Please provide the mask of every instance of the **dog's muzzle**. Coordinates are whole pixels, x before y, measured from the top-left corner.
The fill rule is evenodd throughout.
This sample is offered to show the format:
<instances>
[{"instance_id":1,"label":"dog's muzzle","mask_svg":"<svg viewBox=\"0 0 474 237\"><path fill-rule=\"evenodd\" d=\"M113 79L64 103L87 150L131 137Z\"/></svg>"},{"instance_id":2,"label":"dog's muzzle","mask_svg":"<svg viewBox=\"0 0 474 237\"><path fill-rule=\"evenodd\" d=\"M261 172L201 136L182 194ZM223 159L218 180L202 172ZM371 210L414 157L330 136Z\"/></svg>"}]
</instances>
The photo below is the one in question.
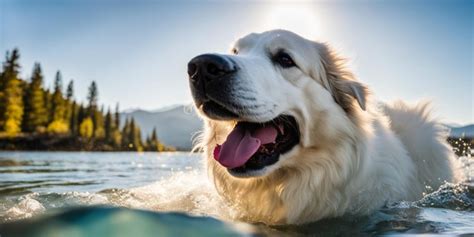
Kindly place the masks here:
<instances>
[{"instance_id":1,"label":"dog's muzzle","mask_svg":"<svg viewBox=\"0 0 474 237\"><path fill-rule=\"evenodd\" d=\"M232 79L238 70L235 64L228 58L222 55L214 54L204 54L194 57L188 64L188 72L191 91L196 106L202 109L207 116L217 119L232 119L238 117L238 116L229 110L227 105L231 104L231 98L228 97L231 91Z\"/></svg>"}]
</instances>

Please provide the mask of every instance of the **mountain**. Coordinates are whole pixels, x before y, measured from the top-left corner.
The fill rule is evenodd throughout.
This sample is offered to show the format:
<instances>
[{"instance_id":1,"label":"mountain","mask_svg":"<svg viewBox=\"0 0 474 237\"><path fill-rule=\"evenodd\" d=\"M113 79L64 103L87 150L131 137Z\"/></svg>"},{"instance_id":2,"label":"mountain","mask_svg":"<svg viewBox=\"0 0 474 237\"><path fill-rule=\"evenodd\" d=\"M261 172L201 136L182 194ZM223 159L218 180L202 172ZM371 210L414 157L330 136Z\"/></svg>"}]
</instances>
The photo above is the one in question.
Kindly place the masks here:
<instances>
[{"instance_id":1,"label":"mountain","mask_svg":"<svg viewBox=\"0 0 474 237\"><path fill-rule=\"evenodd\" d=\"M190 150L192 147L192 137L202 129L202 120L196 115L194 110L189 106L180 105L170 108L162 109L154 111L147 111L139 109L130 110L120 113L122 126L125 121L124 119L133 117L141 129L143 138L152 132L153 128L156 126L158 137L164 144L173 146L179 149Z\"/></svg>"},{"instance_id":2,"label":"mountain","mask_svg":"<svg viewBox=\"0 0 474 237\"><path fill-rule=\"evenodd\" d=\"M459 138L460 137L465 137L474 138L474 124L470 124L472 125L468 125L460 127L455 127L447 126L451 129L450 134L451 137Z\"/></svg>"}]
</instances>

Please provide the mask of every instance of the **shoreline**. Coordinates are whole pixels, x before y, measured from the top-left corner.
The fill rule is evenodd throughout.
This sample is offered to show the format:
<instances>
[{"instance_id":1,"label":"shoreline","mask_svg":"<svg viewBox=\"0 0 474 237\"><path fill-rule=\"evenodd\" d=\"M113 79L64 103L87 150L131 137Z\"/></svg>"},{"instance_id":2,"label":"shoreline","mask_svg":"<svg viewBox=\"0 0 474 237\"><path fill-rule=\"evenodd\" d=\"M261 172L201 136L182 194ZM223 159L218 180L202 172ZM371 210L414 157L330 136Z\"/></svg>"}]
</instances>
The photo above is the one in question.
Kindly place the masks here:
<instances>
[{"instance_id":1,"label":"shoreline","mask_svg":"<svg viewBox=\"0 0 474 237\"><path fill-rule=\"evenodd\" d=\"M98 152L146 152L150 150L142 150L138 150L129 144L128 146L122 145L118 146L114 146L102 139L89 139L72 135L42 134L23 134L19 136L0 136L0 151L68 151L75 152L85 151ZM189 152L191 149L185 149L177 147L179 148L167 149L157 151L151 150L152 152L169 152L176 151Z\"/></svg>"}]
</instances>

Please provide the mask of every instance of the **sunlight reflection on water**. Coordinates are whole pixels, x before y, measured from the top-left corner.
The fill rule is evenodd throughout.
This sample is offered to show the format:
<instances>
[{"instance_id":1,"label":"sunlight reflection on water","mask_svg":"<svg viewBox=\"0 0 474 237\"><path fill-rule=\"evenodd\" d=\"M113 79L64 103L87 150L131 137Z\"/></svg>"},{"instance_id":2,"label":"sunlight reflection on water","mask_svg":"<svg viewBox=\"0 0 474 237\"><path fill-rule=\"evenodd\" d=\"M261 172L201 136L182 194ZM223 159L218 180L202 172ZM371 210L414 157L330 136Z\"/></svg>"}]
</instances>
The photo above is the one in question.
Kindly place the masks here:
<instances>
[{"instance_id":1,"label":"sunlight reflection on water","mask_svg":"<svg viewBox=\"0 0 474 237\"><path fill-rule=\"evenodd\" d=\"M198 216L207 216L230 222L236 214L216 194L208 178L199 154L175 153L93 153L59 152L52 153L42 152L0 152L0 222L29 218L52 210L60 212L66 208L78 206L105 205L155 211L177 211ZM394 203L367 217L348 217L326 220L301 226L277 226L253 225L254 232L266 235L308 235L316 233L323 235L392 234L408 233L455 234L474 233L474 186L465 184L446 184L434 193L426 195L423 199L412 203L406 202ZM465 171L472 173L472 158L466 158L468 165ZM100 211L92 208L91 212ZM184 222L188 217L182 216Z\"/></svg>"}]
</instances>

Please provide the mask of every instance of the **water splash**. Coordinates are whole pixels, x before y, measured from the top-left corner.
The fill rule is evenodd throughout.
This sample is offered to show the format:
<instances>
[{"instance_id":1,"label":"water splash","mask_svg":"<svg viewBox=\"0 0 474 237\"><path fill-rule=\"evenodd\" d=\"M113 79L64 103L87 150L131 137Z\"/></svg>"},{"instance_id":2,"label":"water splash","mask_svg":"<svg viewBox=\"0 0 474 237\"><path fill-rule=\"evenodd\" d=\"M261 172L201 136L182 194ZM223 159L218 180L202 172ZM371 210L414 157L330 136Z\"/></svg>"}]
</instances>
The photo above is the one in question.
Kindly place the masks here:
<instances>
[{"instance_id":1,"label":"water splash","mask_svg":"<svg viewBox=\"0 0 474 237\"><path fill-rule=\"evenodd\" d=\"M46 209L39 201L34 198L40 195L36 193L32 193L34 194L29 194L21 197L19 198L19 202L15 205L7 210L5 214L5 220L11 220L29 218L35 215L37 215L43 213Z\"/></svg>"},{"instance_id":2,"label":"water splash","mask_svg":"<svg viewBox=\"0 0 474 237\"><path fill-rule=\"evenodd\" d=\"M233 219L233 211L220 197L215 191L207 176L199 171L192 170L188 172L178 172L170 177L145 186L128 189L107 189L97 192L82 192L46 193L42 194L36 193L31 193L9 200L4 206L11 205L6 210L4 214L0 216L0 222L10 221L27 218L43 213L45 210L77 206L106 205L156 211L176 211L189 213L195 215L215 217L221 219L229 220Z\"/></svg>"},{"instance_id":3,"label":"water splash","mask_svg":"<svg viewBox=\"0 0 474 237\"><path fill-rule=\"evenodd\" d=\"M466 184L458 184L446 183L437 190L424 196L421 200L414 202L414 205L422 207L430 207L450 209L455 210L470 211L474 211L474 186L468 183Z\"/></svg>"},{"instance_id":4,"label":"water splash","mask_svg":"<svg viewBox=\"0 0 474 237\"><path fill-rule=\"evenodd\" d=\"M103 205L155 211L177 211L199 216L209 216L224 220L234 220L237 213L222 200L215 190L205 171L197 164L178 170L173 170L171 174L151 184L133 188L109 188L94 192L81 191L71 192L32 192L25 194L7 197L0 200L0 223L10 221L34 217L51 210L61 210L67 207L80 206ZM412 233L444 233L457 234L474 233L474 187L472 181L464 184L446 183L438 189L415 202L401 202L389 204L378 212L366 217L347 217L320 221L302 226L277 226L255 225L259 232L266 235L285 235L290 236L305 235L317 232L322 235L348 235L360 233L375 234ZM460 158L465 160L467 174L472 177L473 158ZM160 164L159 168L168 169L167 164ZM130 173L125 166L124 172Z\"/></svg>"},{"instance_id":5,"label":"water splash","mask_svg":"<svg viewBox=\"0 0 474 237\"><path fill-rule=\"evenodd\" d=\"M107 205L157 211L178 211L200 216L209 216L224 220L232 220L235 213L220 198L215 192L207 177L200 172L192 171L190 172L179 172L169 178L141 187L129 189L107 189L96 193L82 192L50 193L44 194L32 193L19 197L16 204L10 207L3 216L3 221L8 221L28 218L43 213L47 210L82 205ZM474 195L472 186L468 184L455 184L447 183L436 191L415 202L399 202L388 205L379 211L368 217L347 217L321 221L302 226L273 226L257 225L256 227L260 233L267 235L304 235L312 233L337 234L361 233L378 234L411 233L474 233Z\"/></svg>"}]
</instances>

